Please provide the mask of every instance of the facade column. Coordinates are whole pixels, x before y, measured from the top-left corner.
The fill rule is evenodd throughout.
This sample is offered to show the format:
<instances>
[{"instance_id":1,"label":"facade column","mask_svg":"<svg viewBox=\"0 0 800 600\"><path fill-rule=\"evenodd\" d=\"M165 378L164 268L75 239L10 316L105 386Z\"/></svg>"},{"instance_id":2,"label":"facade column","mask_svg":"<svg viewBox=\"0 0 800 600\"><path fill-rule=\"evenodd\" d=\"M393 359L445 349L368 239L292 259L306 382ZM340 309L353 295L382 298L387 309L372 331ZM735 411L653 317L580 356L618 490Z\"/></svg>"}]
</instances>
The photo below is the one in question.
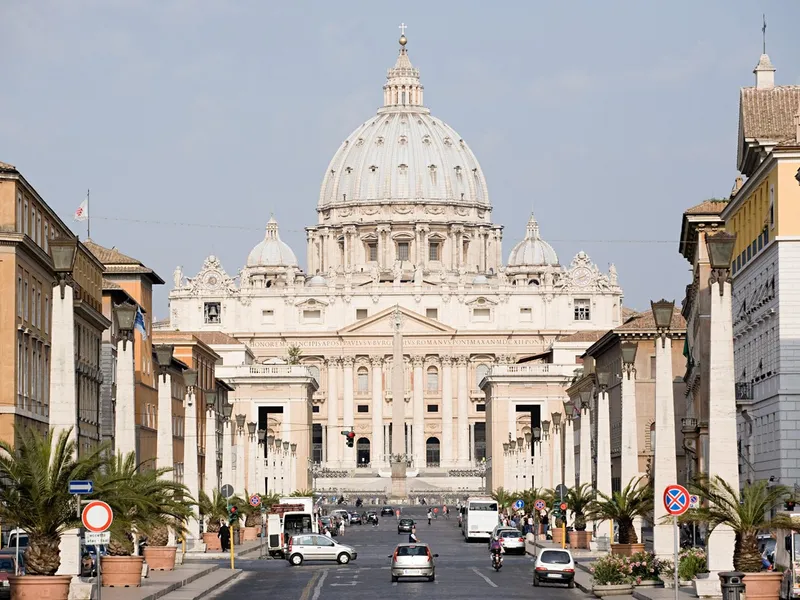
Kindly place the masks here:
<instances>
[{"instance_id":1,"label":"facade column","mask_svg":"<svg viewBox=\"0 0 800 600\"><path fill-rule=\"evenodd\" d=\"M338 418L338 395L336 373L338 364L341 363L339 357L331 357L326 360L327 366L327 397L326 401L327 405L327 467L334 467L339 466L340 457L339 450L339 438L338 431L339 427Z\"/></svg>"},{"instance_id":2,"label":"facade column","mask_svg":"<svg viewBox=\"0 0 800 600\"><path fill-rule=\"evenodd\" d=\"M233 439L233 424L230 417L223 420L222 455L222 476L223 480L222 485L228 484L233 485L236 491L234 478L232 453L233 449L232 443Z\"/></svg>"},{"instance_id":3,"label":"facade column","mask_svg":"<svg viewBox=\"0 0 800 600\"><path fill-rule=\"evenodd\" d=\"M547 489L552 489L554 486L551 466L550 447L550 435L549 431L550 425L550 421L542 421L542 439L540 444L541 450L541 460L542 482L542 486Z\"/></svg>"},{"instance_id":4,"label":"facade column","mask_svg":"<svg viewBox=\"0 0 800 600\"><path fill-rule=\"evenodd\" d=\"M308 268L308 273L313 275L315 272L315 264L314 241L314 237L312 233L308 231L307 236L307 246Z\"/></svg>"},{"instance_id":5,"label":"facade column","mask_svg":"<svg viewBox=\"0 0 800 600\"><path fill-rule=\"evenodd\" d=\"M213 490L219 488L217 464L217 445L216 428L217 418L215 410L212 408L206 411L205 428L205 491L211 497Z\"/></svg>"},{"instance_id":6,"label":"facade column","mask_svg":"<svg viewBox=\"0 0 800 600\"><path fill-rule=\"evenodd\" d=\"M653 463L655 500L654 506L653 547L658 558L665 559L673 556L673 527L671 523L662 521L667 515L662 498L666 487L677 482L675 427L673 387L672 348L671 339L666 331L662 331L660 338L655 340L656 370L655 395L655 427L656 445ZM738 459L735 448L733 461Z\"/></svg>"},{"instance_id":7,"label":"facade column","mask_svg":"<svg viewBox=\"0 0 800 600\"><path fill-rule=\"evenodd\" d=\"M581 405L579 441L579 472L578 474L579 484L586 484L592 488L592 451L591 447L592 423L590 406L589 402L584 400Z\"/></svg>"},{"instance_id":8,"label":"facade column","mask_svg":"<svg viewBox=\"0 0 800 600\"><path fill-rule=\"evenodd\" d=\"M562 426L560 413L554 413L552 416L553 423L552 446L553 482L554 486L564 483L563 479L562 460Z\"/></svg>"},{"instance_id":9,"label":"facade column","mask_svg":"<svg viewBox=\"0 0 800 600\"><path fill-rule=\"evenodd\" d=\"M264 442L256 437L255 443L254 466L254 483L251 487L252 492L262 494L264 493L266 472Z\"/></svg>"},{"instance_id":10,"label":"facade column","mask_svg":"<svg viewBox=\"0 0 800 600\"><path fill-rule=\"evenodd\" d=\"M372 434L370 458L372 468L377 468L384 464L385 458L383 420L383 409L384 397L382 371L383 358L379 356L370 357L372 381Z\"/></svg>"},{"instance_id":11,"label":"facade column","mask_svg":"<svg viewBox=\"0 0 800 600\"><path fill-rule=\"evenodd\" d=\"M412 420L413 424L413 458L416 469L424 468L426 465L424 423L424 379L423 374L424 356L420 355L412 356L413 372Z\"/></svg>"},{"instance_id":12,"label":"facade column","mask_svg":"<svg viewBox=\"0 0 800 600\"><path fill-rule=\"evenodd\" d=\"M532 442L534 450L534 455L532 458L533 478L532 489L538 489L543 487L543 475L541 455L541 440L532 439Z\"/></svg>"},{"instance_id":13,"label":"facade column","mask_svg":"<svg viewBox=\"0 0 800 600\"><path fill-rule=\"evenodd\" d=\"M596 416L597 422L597 477L596 490L610 497L612 493L611 454L610 437L610 403L606 385L601 384L597 399L597 412ZM596 535L600 537L608 535L610 540L613 541L612 530L613 524L609 521L596 522Z\"/></svg>"},{"instance_id":14,"label":"facade column","mask_svg":"<svg viewBox=\"0 0 800 600\"><path fill-rule=\"evenodd\" d=\"M342 358L343 372L342 380L343 384L343 429L354 428L354 391L353 378L354 357L349 357ZM351 449L347 448L343 449L342 462L344 468L356 468L356 447Z\"/></svg>"},{"instance_id":15,"label":"facade column","mask_svg":"<svg viewBox=\"0 0 800 600\"><path fill-rule=\"evenodd\" d=\"M174 469L173 439L172 422L172 377L166 372L159 376L158 386L157 447L156 467L159 469L165 468ZM170 473L169 478L175 475Z\"/></svg>"},{"instance_id":16,"label":"facade column","mask_svg":"<svg viewBox=\"0 0 800 600\"><path fill-rule=\"evenodd\" d=\"M246 489L246 482L245 471L246 467L245 448L245 437L243 427L238 425L238 419L235 425L232 422L232 429L236 427L236 462L235 483L234 487L236 494L244 497Z\"/></svg>"},{"instance_id":17,"label":"facade column","mask_svg":"<svg viewBox=\"0 0 800 600\"><path fill-rule=\"evenodd\" d=\"M115 453L120 453L124 455L130 452L136 452L136 425L137 421L135 413L134 341L123 341L117 342L117 385L114 433L114 447ZM51 391L52 389L52 374L51 376ZM54 367L50 367L52 372Z\"/></svg>"},{"instance_id":18,"label":"facade column","mask_svg":"<svg viewBox=\"0 0 800 600\"><path fill-rule=\"evenodd\" d=\"M247 453L248 465L246 487L249 491L254 492L257 488L257 471L256 466L258 458L258 451L259 447L257 442L256 435L249 433L249 426L253 424L248 422L248 430L245 434L247 437Z\"/></svg>"},{"instance_id":19,"label":"facade column","mask_svg":"<svg viewBox=\"0 0 800 600\"><path fill-rule=\"evenodd\" d=\"M569 411L566 416L566 421L564 425L564 483L568 489L576 486L574 439L574 428L573 415Z\"/></svg>"},{"instance_id":20,"label":"facade column","mask_svg":"<svg viewBox=\"0 0 800 600\"><path fill-rule=\"evenodd\" d=\"M185 414L184 427L184 482L191 498L198 499L200 490L199 479L198 442L198 433L196 403L197 399L194 388L188 388L184 404ZM205 550L200 533L200 525L196 506L191 508L192 514L187 523L187 548L200 552Z\"/></svg>"},{"instance_id":21,"label":"facade column","mask_svg":"<svg viewBox=\"0 0 800 600\"><path fill-rule=\"evenodd\" d=\"M440 447L442 452L441 457L441 466L447 468L453 466L453 446L456 442L453 438L453 410L452 375L452 356L441 356L442 372L441 382L442 400L442 438Z\"/></svg>"},{"instance_id":22,"label":"facade column","mask_svg":"<svg viewBox=\"0 0 800 600\"><path fill-rule=\"evenodd\" d=\"M468 357L464 355L457 356L457 381L458 385L457 390L458 411L457 420L457 436L458 440L457 449L458 465L469 465L469 442L468 399L469 390L468 375Z\"/></svg>"},{"instance_id":23,"label":"facade column","mask_svg":"<svg viewBox=\"0 0 800 600\"><path fill-rule=\"evenodd\" d=\"M718 270L713 272L710 283L709 386L709 414L713 416L709 421L709 477L721 477L735 490L739 490L735 394L735 385L731 298L732 288L727 270ZM708 567L712 574L722 571L730 571L733 567L734 532L727 526L719 526L710 534L708 542Z\"/></svg>"},{"instance_id":24,"label":"facade column","mask_svg":"<svg viewBox=\"0 0 800 600\"><path fill-rule=\"evenodd\" d=\"M621 466L620 470L621 480L620 486L624 489L633 480L640 476L639 468L636 393L636 374L633 362L623 362L621 389L621 413L623 417L621 421ZM634 529L641 544L642 536L642 519L637 517L634 521ZM625 345L623 341L623 352L625 352Z\"/></svg>"},{"instance_id":25,"label":"facade column","mask_svg":"<svg viewBox=\"0 0 800 600\"><path fill-rule=\"evenodd\" d=\"M496 262L498 269L502 266L502 232L498 230L496 233L496 239L495 243L496 249Z\"/></svg>"}]
</instances>

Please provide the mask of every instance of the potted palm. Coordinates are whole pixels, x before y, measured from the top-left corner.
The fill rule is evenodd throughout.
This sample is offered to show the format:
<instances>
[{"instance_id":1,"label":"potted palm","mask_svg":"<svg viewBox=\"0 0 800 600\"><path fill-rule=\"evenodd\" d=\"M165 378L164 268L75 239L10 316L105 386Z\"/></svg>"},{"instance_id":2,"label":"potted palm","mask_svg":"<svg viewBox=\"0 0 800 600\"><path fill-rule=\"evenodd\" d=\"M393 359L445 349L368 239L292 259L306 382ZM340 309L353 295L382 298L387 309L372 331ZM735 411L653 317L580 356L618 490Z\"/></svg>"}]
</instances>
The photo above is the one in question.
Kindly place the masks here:
<instances>
[{"instance_id":1,"label":"potted palm","mask_svg":"<svg viewBox=\"0 0 800 600\"><path fill-rule=\"evenodd\" d=\"M221 552L222 548L221 541L218 536L221 522L228 520L228 507L232 505L239 507L244 506L244 501L235 495L226 500L217 489L214 489L210 498L203 490L199 494L199 510L205 521L205 530L203 534L203 541L206 545L206 552Z\"/></svg>"},{"instance_id":2,"label":"potted palm","mask_svg":"<svg viewBox=\"0 0 800 600\"><path fill-rule=\"evenodd\" d=\"M573 530L569 535L569 541L571 549L589 549L592 536L592 532L586 531L587 527L585 512L594 499L594 494L590 484L584 483L570 489L565 500L573 514Z\"/></svg>"},{"instance_id":3,"label":"potted palm","mask_svg":"<svg viewBox=\"0 0 800 600\"><path fill-rule=\"evenodd\" d=\"M644 544L639 542L634 526L634 520L638 517L646 517L653 511L653 489L648 485L641 485L643 476L630 481L621 491L615 492L610 496L598 491L597 498L587 507L585 516L596 521L612 520L618 524L619 534L618 543L611 545L612 554L629 556L635 553L644 551Z\"/></svg>"},{"instance_id":4,"label":"potted palm","mask_svg":"<svg viewBox=\"0 0 800 600\"><path fill-rule=\"evenodd\" d=\"M778 599L783 574L779 571L761 571L762 563L757 537L760 530L791 529L796 527L787 516L781 515L771 518L774 509L783 503L784 498L790 495L790 490L783 485L771 486L764 480L745 485L741 493L720 477L699 479L691 488L707 501L707 505L687 512L681 519L686 521L699 520L706 521L710 536L717 527L726 527L732 529L735 535L733 558L734 569L746 574L744 580L747 598Z\"/></svg>"},{"instance_id":5,"label":"potted palm","mask_svg":"<svg viewBox=\"0 0 800 600\"><path fill-rule=\"evenodd\" d=\"M106 446L102 446L78 457L75 442L70 439L71 430L63 431L56 437L52 431L44 435L34 429L24 429L19 432L15 445L0 439L0 479L4 482L0 489L0 519L5 523L13 523L28 534L29 545L25 550L26 575L9 577L12 595L16 599L37 599L67 600L72 577L68 575L56 576L61 563L60 552L60 534L80 526L74 497L68 491L70 480L91 480L105 463Z\"/></svg>"}]
</instances>

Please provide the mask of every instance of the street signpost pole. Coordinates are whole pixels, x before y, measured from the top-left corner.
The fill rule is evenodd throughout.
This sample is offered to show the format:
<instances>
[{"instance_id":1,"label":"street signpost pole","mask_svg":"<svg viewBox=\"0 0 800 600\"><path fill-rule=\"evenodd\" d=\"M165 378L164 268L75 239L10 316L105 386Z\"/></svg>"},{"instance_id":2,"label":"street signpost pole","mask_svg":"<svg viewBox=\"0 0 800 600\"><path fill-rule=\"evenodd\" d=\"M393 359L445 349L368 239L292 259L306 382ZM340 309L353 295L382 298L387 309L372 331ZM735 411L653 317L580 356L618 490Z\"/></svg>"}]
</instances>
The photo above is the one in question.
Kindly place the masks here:
<instances>
[{"instance_id":1,"label":"street signpost pole","mask_svg":"<svg viewBox=\"0 0 800 600\"><path fill-rule=\"evenodd\" d=\"M679 534L677 517L684 514L689 508L691 501L691 497L685 487L675 484L671 484L665 488L663 500L665 509L668 514L672 516L673 525L674 549L674 578L675 600L678 600L679 594L679 577L678 573L679 559Z\"/></svg>"},{"instance_id":2,"label":"street signpost pole","mask_svg":"<svg viewBox=\"0 0 800 600\"><path fill-rule=\"evenodd\" d=\"M102 588L101 571L100 548L100 544L95 546L96 551L97 563L96 567L97 573L97 600L101 600L101 592Z\"/></svg>"},{"instance_id":3,"label":"street signpost pole","mask_svg":"<svg viewBox=\"0 0 800 600\"><path fill-rule=\"evenodd\" d=\"M673 514L674 542L674 578L675 600L678 600L679 592L679 576L678 572L679 558L679 536L678 531L677 516Z\"/></svg>"}]
</instances>

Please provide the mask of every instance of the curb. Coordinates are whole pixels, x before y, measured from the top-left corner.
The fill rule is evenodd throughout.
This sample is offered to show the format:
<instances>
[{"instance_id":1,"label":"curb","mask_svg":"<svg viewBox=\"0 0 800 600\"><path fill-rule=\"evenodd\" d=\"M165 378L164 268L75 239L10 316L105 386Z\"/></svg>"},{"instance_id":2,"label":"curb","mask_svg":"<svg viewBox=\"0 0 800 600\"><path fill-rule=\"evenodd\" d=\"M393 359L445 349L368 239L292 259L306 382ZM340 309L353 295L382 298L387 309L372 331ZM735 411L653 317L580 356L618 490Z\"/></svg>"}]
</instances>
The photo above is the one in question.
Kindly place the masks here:
<instances>
[{"instance_id":1,"label":"curb","mask_svg":"<svg viewBox=\"0 0 800 600\"><path fill-rule=\"evenodd\" d=\"M138 599L139 600L155 600L179 589L219 569L219 565L214 565L194 573L179 581L174 582L166 587Z\"/></svg>"},{"instance_id":2,"label":"curb","mask_svg":"<svg viewBox=\"0 0 800 600\"><path fill-rule=\"evenodd\" d=\"M236 569L229 574L229 576L209 587L201 591L198 595L192 596L192 600L198 600L207 596L236 579L244 572L240 569Z\"/></svg>"}]
</instances>

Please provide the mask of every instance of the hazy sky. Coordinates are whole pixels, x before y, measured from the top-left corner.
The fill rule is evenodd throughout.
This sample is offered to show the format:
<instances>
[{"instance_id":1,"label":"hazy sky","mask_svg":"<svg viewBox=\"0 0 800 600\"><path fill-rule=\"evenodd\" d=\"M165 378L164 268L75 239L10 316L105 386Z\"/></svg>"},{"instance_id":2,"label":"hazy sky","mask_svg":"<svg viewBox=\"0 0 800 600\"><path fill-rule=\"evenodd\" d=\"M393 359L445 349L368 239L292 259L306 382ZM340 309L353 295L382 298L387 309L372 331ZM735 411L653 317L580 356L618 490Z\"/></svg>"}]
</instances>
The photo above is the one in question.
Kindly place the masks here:
<instances>
[{"instance_id":1,"label":"hazy sky","mask_svg":"<svg viewBox=\"0 0 800 600\"><path fill-rule=\"evenodd\" d=\"M800 84L800 2L721 0L653 2L589 1L270 2L227 0L1 0L0 5L0 54L3 58L3 81L0 91L0 160L16 165L51 206L84 238L85 224L73 223L71 215L91 187L92 238L143 260L169 282L156 292L156 317L167 317L166 298L176 264L193 276L209 253L218 255L231 275L241 268L250 249L261 240L271 211L305 268L305 226L315 223L320 181L333 154L342 141L380 106L386 70L396 61L399 22L406 22L410 59L421 71L427 106L468 141L487 177L495 222L505 225L504 256L522 236L529 211L534 208L544 238L553 244L563 265L582 249L603 269L615 262L628 305L643 310L653 298L681 298L690 279L688 263L677 253L682 211L710 197L728 197L735 176L739 86L753 85L752 71L761 52L761 14L767 12L767 45L779 84Z\"/></svg>"}]
</instances>

